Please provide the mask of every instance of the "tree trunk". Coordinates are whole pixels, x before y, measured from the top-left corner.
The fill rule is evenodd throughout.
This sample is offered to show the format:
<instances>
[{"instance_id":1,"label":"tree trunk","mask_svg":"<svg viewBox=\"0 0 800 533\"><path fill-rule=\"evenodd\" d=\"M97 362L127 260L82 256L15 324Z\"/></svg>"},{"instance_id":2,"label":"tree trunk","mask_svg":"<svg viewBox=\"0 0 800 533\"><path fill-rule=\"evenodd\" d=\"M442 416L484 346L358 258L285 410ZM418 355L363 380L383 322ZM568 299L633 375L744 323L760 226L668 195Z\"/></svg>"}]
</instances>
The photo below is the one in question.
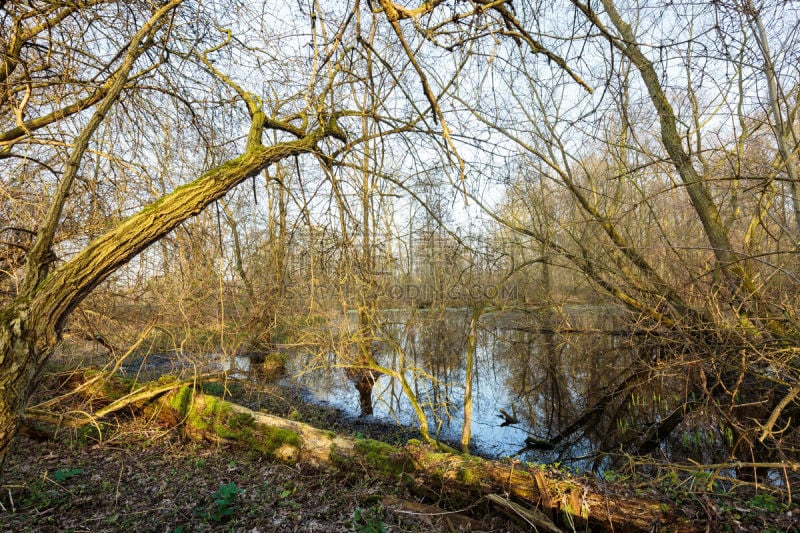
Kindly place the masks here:
<instances>
[{"instance_id":1,"label":"tree trunk","mask_svg":"<svg viewBox=\"0 0 800 533\"><path fill-rule=\"evenodd\" d=\"M645 56L637 42L631 26L622 19L613 0L603 0L602 3L613 25L620 34L621 39L611 38L612 42L632 63L638 70L647 89L652 103L658 114L661 129L660 138L672 162L683 182L695 212L702 224L707 238L734 298L741 301L757 296L757 290L753 281L740 263L733 249L716 205L711 195L707 180L695 170L690 156L683 147L681 138L677 128L677 118L651 61ZM594 23L603 28L595 13L590 11L587 4L573 2Z\"/></svg>"},{"instance_id":2,"label":"tree trunk","mask_svg":"<svg viewBox=\"0 0 800 533\"><path fill-rule=\"evenodd\" d=\"M37 350L33 343L29 338L25 311L13 309L0 309L0 473L1 475L6 453L19 429L23 409L36 381L38 371L49 354L46 350Z\"/></svg>"},{"instance_id":3,"label":"tree trunk","mask_svg":"<svg viewBox=\"0 0 800 533\"><path fill-rule=\"evenodd\" d=\"M602 531L650 531L657 526L662 531L702 531L702 525L688 520L686 510L678 511L659 501L633 496L623 488L606 483L601 486L592 478L571 475L563 471L527 466L518 461L492 461L466 455L445 452L413 440L401 448L368 439L353 439L315 428L306 424L255 411L211 396L193 393L189 386L164 397L161 404L175 421L183 421L183 433L192 439L235 442L275 459L292 464L302 462L348 469L366 469L372 474L403 480L420 493L457 507L470 507L478 501L486 499L501 507L517 506L535 519L540 530L556 530L555 526ZM498 494L504 497L494 501Z\"/></svg>"},{"instance_id":4,"label":"tree trunk","mask_svg":"<svg viewBox=\"0 0 800 533\"><path fill-rule=\"evenodd\" d=\"M464 417L460 442L463 453L469 453L469 446L471 439L471 430L473 410L473 400L472 393L475 365L475 358L477 346L478 324L484 309L484 305L479 305L474 308L471 317L466 358L464 405Z\"/></svg>"},{"instance_id":5,"label":"tree trunk","mask_svg":"<svg viewBox=\"0 0 800 533\"><path fill-rule=\"evenodd\" d=\"M348 368L345 373L353 383L359 394L360 416L369 416L373 414L372 391L378 376L377 372L369 369L353 368Z\"/></svg>"}]
</instances>

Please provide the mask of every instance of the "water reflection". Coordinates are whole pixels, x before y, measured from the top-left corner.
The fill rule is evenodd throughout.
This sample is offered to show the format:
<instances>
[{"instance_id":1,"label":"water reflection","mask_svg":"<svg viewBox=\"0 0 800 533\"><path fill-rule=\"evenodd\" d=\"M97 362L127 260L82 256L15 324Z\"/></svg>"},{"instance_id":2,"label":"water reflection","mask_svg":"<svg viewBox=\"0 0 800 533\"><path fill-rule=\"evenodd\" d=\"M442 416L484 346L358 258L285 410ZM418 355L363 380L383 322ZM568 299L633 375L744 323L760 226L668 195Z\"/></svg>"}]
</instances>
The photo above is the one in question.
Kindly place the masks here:
<instances>
[{"instance_id":1,"label":"water reflection","mask_svg":"<svg viewBox=\"0 0 800 533\"><path fill-rule=\"evenodd\" d=\"M568 435L560 435L625 377L633 353L619 337L599 331L597 322L586 324L587 316L599 317L608 330L613 330L614 309L577 307L563 310L558 322L570 333L555 332L555 317L505 312L484 315L481 319L476 346L471 450L475 453L493 457L513 455L525 448L528 437L540 441L559 440L554 450L526 450L521 455L523 459L534 461L552 461L581 456L604 445L614 430L612 419L602 410ZM465 365L471 310L388 312L382 324L376 357L379 364L402 373L425 410L432 435L446 441L459 442L464 417ZM309 354L290 359L289 370L298 382L311 391L315 400L332 405L355 417L359 411L358 393L339 367L336 354L330 353L321 365L318 356ZM384 374L377 381L373 390L374 418L409 425L417 425L416 415L398 380ZM504 427L500 408L512 414L520 423Z\"/></svg>"}]
</instances>

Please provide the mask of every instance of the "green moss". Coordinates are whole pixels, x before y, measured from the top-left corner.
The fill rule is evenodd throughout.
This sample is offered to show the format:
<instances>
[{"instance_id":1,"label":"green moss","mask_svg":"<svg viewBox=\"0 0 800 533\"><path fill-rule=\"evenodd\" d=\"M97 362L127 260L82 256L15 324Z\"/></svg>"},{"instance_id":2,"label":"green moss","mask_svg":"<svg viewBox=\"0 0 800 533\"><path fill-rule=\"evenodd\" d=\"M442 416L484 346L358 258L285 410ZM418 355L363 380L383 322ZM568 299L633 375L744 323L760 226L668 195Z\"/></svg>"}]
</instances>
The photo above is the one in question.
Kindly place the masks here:
<instances>
[{"instance_id":1,"label":"green moss","mask_svg":"<svg viewBox=\"0 0 800 533\"><path fill-rule=\"evenodd\" d=\"M460 468L457 473L457 479L461 482L467 485L474 485L479 484L480 478L472 469L468 468Z\"/></svg>"},{"instance_id":2,"label":"green moss","mask_svg":"<svg viewBox=\"0 0 800 533\"><path fill-rule=\"evenodd\" d=\"M447 458L452 454L435 451L431 448L423 448L422 453L421 461L423 464L436 465L440 465L431 468L430 472L433 477L439 481L443 481L448 468L447 466Z\"/></svg>"},{"instance_id":3,"label":"green moss","mask_svg":"<svg viewBox=\"0 0 800 533\"><path fill-rule=\"evenodd\" d=\"M258 428L258 437L256 445L258 449L268 456L274 456L274 452L285 445L295 448L300 448L302 441L298 434L290 430L260 425Z\"/></svg>"},{"instance_id":4,"label":"green moss","mask_svg":"<svg viewBox=\"0 0 800 533\"><path fill-rule=\"evenodd\" d=\"M178 413L182 417L187 415L192 401L194 390L191 386L184 386L176 391L169 400L168 405Z\"/></svg>"},{"instance_id":5,"label":"green moss","mask_svg":"<svg viewBox=\"0 0 800 533\"><path fill-rule=\"evenodd\" d=\"M338 450L336 444L332 444L330 450L329 455L329 459L330 463L342 471L352 471L353 462L352 457L342 453Z\"/></svg>"},{"instance_id":6,"label":"green moss","mask_svg":"<svg viewBox=\"0 0 800 533\"><path fill-rule=\"evenodd\" d=\"M215 434L218 426L223 425L230 416L231 410L230 404L213 396L203 396L204 405L201 413L196 414L190 411L188 422L198 429L211 429Z\"/></svg>"},{"instance_id":7,"label":"green moss","mask_svg":"<svg viewBox=\"0 0 800 533\"><path fill-rule=\"evenodd\" d=\"M164 385L176 382L178 380L177 376L176 376L172 374L165 374L161 376L160 376L157 381L158 384Z\"/></svg>"},{"instance_id":8,"label":"green moss","mask_svg":"<svg viewBox=\"0 0 800 533\"><path fill-rule=\"evenodd\" d=\"M444 463L451 454L443 452L431 451L425 451L426 461L432 464Z\"/></svg>"},{"instance_id":9,"label":"green moss","mask_svg":"<svg viewBox=\"0 0 800 533\"><path fill-rule=\"evenodd\" d=\"M461 453L460 451L446 444L441 442L436 442L436 446L439 450L444 452L448 454L455 454L457 455Z\"/></svg>"},{"instance_id":10,"label":"green moss","mask_svg":"<svg viewBox=\"0 0 800 533\"><path fill-rule=\"evenodd\" d=\"M230 407L215 401L213 406L207 406L204 410L204 416L211 425L213 433L222 438L231 438L237 440L248 440L252 435L255 425L254 418L247 413L231 413Z\"/></svg>"},{"instance_id":11,"label":"green moss","mask_svg":"<svg viewBox=\"0 0 800 533\"><path fill-rule=\"evenodd\" d=\"M115 401L129 394L137 384L136 380L129 378L121 378L115 376L105 380L101 379L98 384L98 391L108 399L112 401Z\"/></svg>"},{"instance_id":12,"label":"green moss","mask_svg":"<svg viewBox=\"0 0 800 533\"><path fill-rule=\"evenodd\" d=\"M358 454L366 460L369 465L375 468L381 473L391 477L395 477L399 476L407 470L407 463L402 452L393 446L386 443L370 439L364 439L356 441L355 448Z\"/></svg>"},{"instance_id":13,"label":"green moss","mask_svg":"<svg viewBox=\"0 0 800 533\"><path fill-rule=\"evenodd\" d=\"M207 171L196 179L177 187L171 192L166 195L161 197L150 204L144 207L138 212L125 219L118 227L121 228L126 225L137 224L141 224L144 217L150 214L174 203L175 198L188 194L192 194L192 190L200 191L209 184L236 171L252 157L248 152L241 155Z\"/></svg>"},{"instance_id":14,"label":"green moss","mask_svg":"<svg viewBox=\"0 0 800 533\"><path fill-rule=\"evenodd\" d=\"M104 371L96 368L87 368L82 371L84 380L87 381L98 378L96 382L92 383L90 390L97 394L101 395L107 399L116 400L128 394L137 385L137 381L132 378L125 378L115 375L111 375Z\"/></svg>"},{"instance_id":15,"label":"green moss","mask_svg":"<svg viewBox=\"0 0 800 533\"><path fill-rule=\"evenodd\" d=\"M277 457L276 452L281 448L287 446L292 448L299 449L302 443L300 436L291 430L256 424L251 418L242 425L240 415L235 415L225 423L215 424L213 429L215 434L222 438L234 440L247 448L261 453L270 458L285 459L285 457Z\"/></svg>"},{"instance_id":16,"label":"green moss","mask_svg":"<svg viewBox=\"0 0 800 533\"><path fill-rule=\"evenodd\" d=\"M256 426L255 419L251 414L247 413L235 413L229 418L228 422L231 427L238 428L251 428Z\"/></svg>"},{"instance_id":17,"label":"green moss","mask_svg":"<svg viewBox=\"0 0 800 533\"><path fill-rule=\"evenodd\" d=\"M214 396L204 396L202 410L191 409L192 387L184 387L178 391L170 401L170 406L175 409L185 417L185 424L191 430L207 431L220 438L233 441L272 458L285 459L285 457L276 457L276 453L281 447L288 446L299 450L302 443L300 436L296 433L289 430L258 424L250 413L234 412L229 403Z\"/></svg>"}]
</instances>

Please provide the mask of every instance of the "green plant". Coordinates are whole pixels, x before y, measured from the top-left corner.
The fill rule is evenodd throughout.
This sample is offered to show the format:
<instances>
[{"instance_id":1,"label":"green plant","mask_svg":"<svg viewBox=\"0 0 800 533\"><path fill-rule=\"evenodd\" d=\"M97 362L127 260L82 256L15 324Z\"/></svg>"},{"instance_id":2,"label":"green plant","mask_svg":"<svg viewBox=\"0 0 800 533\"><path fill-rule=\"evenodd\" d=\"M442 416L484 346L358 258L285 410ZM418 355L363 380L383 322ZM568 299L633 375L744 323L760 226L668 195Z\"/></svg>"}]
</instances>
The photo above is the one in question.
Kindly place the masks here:
<instances>
[{"instance_id":1,"label":"green plant","mask_svg":"<svg viewBox=\"0 0 800 533\"><path fill-rule=\"evenodd\" d=\"M285 499L295 494L296 490L296 486L292 485L290 486L285 486L284 490L282 491L280 495L280 499Z\"/></svg>"},{"instance_id":2,"label":"green plant","mask_svg":"<svg viewBox=\"0 0 800 533\"><path fill-rule=\"evenodd\" d=\"M681 479L677 472L673 471L666 472L662 479L662 489L665 495L678 505L691 497L688 490L685 486L690 479Z\"/></svg>"},{"instance_id":3,"label":"green plant","mask_svg":"<svg viewBox=\"0 0 800 533\"><path fill-rule=\"evenodd\" d=\"M83 473L84 472L82 468L73 468L71 469L58 469L54 471L52 477L55 482L61 483L70 478L74 477Z\"/></svg>"},{"instance_id":4,"label":"green plant","mask_svg":"<svg viewBox=\"0 0 800 533\"><path fill-rule=\"evenodd\" d=\"M105 428L105 423L100 423L96 425L89 425L78 428L75 433L75 437L71 442L72 446L78 449L82 449L93 443L101 440L103 436L103 432Z\"/></svg>"},{"instance_id":5,"label":"green plant","mask_svg":"<svg viewBox=\"0 0 800 533\"><path fill-rule=\"evenodd\" d=\"M627 479L627 476L613 470L605 470L601 473L603 477L606 481L613 482L619 481Z\"/></svg>"},{"instance_id":6,"label":"green plant","mask_svg":"<svg viewBox=\"0 0 800 533\"><path fill-rule=\"evenodd\" d=\"M223 383L215 382L205 382L200 385L202 393L219 397L225 397L226 393L226 388Z\"/></svg>"},{"instance_id":7,"label":"green plant","mask_svg":"<svg viewBox=\"0 0 800 533\"><path fill-rule=\"evenodd\" d=\"M218 523L226 521L233 515L235 500L237 496L244 491L238 487L232 482L225 485L221 485L219 489L214 493L213 507L205 511L204 516L207 520L211 520Z\"/></svg>"},{"instance_id":8,"label":"green plant","mask_svg":"<svg viewBox=\"0 0 800 533\"><path fill-rule=\"evenodd\" d=\"M300 503L296 502L292 497L297 492L297 487L291 483L287 483L281 492L278 497L278 504L282 507L288 508L294 511L298 510L302 507Z\"/></svg>"},{"instance_id":9,"label":"green plant","mask_svg":"<svg viewBox=\"0 0 800 533\"><path fill-rule=\"evenodd\" d=\"M353 522L354 530L360 533L384 533L387 531L383 523L383 512L379 506L374 506L367 509L357 508L354 513Z\"/></svg>"},{"instance_id":10,"label":"green plant","mask_svg":"<svg viewBox=\"0 0 800 533\"><path fill-rule=\"evenodd\" d=\"M49 507L57 497L57 493L51 490L49 490L42 479L38 479L27 487L28 490L24 497L21 499L23 507L32 507L37 509L41 509Z\"/></svg>"},{"instance_id":11,"label":"green plant","mask_svg":"<svg viewBox=\"0 0 800 533\"><path fill-rule=\"evenodd\" d=\"M754 495L749 501L748 504L751 508L763 509L772 512L778 512L782 507L777 500L772 494L765 494L763 493Z\"/></svg>"}]
</instances>

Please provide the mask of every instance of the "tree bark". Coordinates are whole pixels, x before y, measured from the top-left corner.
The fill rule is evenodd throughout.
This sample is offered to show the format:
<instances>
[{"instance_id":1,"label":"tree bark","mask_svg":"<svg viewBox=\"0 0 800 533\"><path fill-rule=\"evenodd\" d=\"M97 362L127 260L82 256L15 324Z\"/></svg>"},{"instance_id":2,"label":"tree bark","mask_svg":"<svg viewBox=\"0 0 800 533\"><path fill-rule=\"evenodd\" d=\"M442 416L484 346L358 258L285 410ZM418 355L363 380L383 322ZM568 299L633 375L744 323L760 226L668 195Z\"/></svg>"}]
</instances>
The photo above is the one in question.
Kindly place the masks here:
<instances>
[{"instance_id":1,"label":"tree bark","mask_svg":"<svg viewBox=\"0 0 800 533\"><path fill-rule=\"evenodd\" d=\"M476 366L475 360L478 338L478 323L484 310L484 305L480 305L473 308L471 317L467 348L466 359L464 403L463 406L464 414L464 418L461 435L461 448L464 453L469 453L469 446L471 439L471 430L473 410L473 401L472 392L475 366Z\"/></svg>"}]
</instances>

